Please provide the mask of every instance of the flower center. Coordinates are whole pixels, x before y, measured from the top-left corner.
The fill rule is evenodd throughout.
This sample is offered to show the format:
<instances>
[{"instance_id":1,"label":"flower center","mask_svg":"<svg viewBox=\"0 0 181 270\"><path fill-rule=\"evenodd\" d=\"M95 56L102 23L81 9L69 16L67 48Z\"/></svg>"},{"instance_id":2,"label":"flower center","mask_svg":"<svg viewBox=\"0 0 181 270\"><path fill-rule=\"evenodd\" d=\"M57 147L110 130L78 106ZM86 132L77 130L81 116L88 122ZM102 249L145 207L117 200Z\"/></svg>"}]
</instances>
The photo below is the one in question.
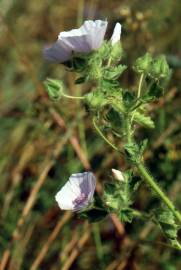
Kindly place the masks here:
<instances>
[{"instance_id":1,"label":"flower center","mask_svg":"<svg viewBox=\"0 0 181 270\"><path fill-rule=\"evenodd\" d=\"M85 193L81 193L79 197L76 198L73 202L73 203L77 204L81 204L82 203L87 199L87 195Z\"/></svg>"}]
</instances>

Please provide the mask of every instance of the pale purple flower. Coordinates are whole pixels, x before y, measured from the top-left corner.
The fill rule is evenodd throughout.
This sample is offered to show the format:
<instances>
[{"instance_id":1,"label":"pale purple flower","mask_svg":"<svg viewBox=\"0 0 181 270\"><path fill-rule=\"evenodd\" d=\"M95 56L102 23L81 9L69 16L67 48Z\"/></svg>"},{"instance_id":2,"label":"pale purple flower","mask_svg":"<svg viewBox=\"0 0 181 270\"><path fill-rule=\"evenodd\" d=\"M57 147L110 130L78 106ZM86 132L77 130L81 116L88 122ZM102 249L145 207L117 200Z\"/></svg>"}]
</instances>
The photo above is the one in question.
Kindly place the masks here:
<instances>
[{"instance_id":1,"label":"pale purple flower","mask_svg":"<svg viewBox=\"0 0 181 270\"><path fill-rule=\"evenodd\" d=\"M54 62L62 63L71 59L73 52L86 53L99 49L103 43L108 23L107 21L97 20L93 21L88 19L80 28L64 32L60 32L58 39L54 44L47 47L43 51L45 59ZM111 42L113 46L120 39L121 29L121 24L117 23L113 32L113 37L112 35Z\"/></svg>"},{"instance_id":2,"label":"pale purple flower","mask_svg":"<svg viewBox=\"0 0 181 270\"><path fill-rule=\"evenodd\" d=\"M68 210L79 211L86 207L87 206L92 202L96 184L96 179L93 173L91 172L83 172L85 173L80 173L72 174L69 179L56 195L55 198L59 206L62 210Z\"/></svg>"}]
</instances>

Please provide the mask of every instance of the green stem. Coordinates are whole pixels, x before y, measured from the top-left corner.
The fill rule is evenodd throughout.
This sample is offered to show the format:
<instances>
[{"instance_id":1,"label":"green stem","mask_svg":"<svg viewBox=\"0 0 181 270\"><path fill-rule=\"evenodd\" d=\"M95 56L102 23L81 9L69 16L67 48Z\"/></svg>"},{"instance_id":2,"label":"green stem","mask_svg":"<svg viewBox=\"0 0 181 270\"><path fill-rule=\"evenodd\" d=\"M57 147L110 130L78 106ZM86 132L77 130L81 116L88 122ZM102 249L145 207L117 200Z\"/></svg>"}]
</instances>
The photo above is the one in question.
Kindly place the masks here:
<instances>
[{"instance_id":1,"label":"green stem","mask_svg":"<svg viewBox=\"0 0 181 270\"><path fill-rule=\"evenodd\" d=\"M142 73L140 79L138 89L137 97L138 99L141 95L141 91L144 78L144 73Z\"/></svg>"},{"instance_id":2,"label":"green stem","mask_svg":"<svg viewBox=\"0 0 181 270\"><path fill-rule=\"evenodd\" d=\"M128 114L125 118L125 124L126 126L125 127L127 138L128 143L132 143L131 130L130 116Z\"/></svg>"},{"instance_id":3,"label":"green stem","mask_svg":"<svg viewBox=\"0 0 181 270\"><path fill-rule=\"evenodd\" d=\"M137 161L136 166L140 174L145 181L151 188L151 189L155 191L155 192L160 198L167 206L172 212L179 222L181 223L181 213L175 209L175 207L173 203L161 189L154 178L153 177L146 169L142 161L138 163L138 162ZM127 115L126 118L126 131L127 139L128 143L133 143L133 140L131 134L131 123L129 115Z\"/></svg>"},{"instance_id":4,"label":"green stem","mask_svg":"<svg viewBox=\"0 0 181 270\"><path fill-rule=\"evenodd\" d=\"M119 151L119 149L107 139L99 128L96 123L95 116L93 119L93 124L96 130L103 139L111 146L114 150Z\"/></svg>"},{"instance_id":5,"label":"green stem","mask_svg":"<svg viewBox=\"0 0 181 270\"><path fill-rule=\"evenodd\" d=\"M139 102L139 99L141 95L141 91L143 83L144 77L144 73L142 73L140 78L138 88L137 97L138 101L136 105L135 106L134 110L142 104L142 102ZM134 111L132 115L131 122L132 122L134 118Z\"/></svg>"},{"instance_id":6,"label":"green stem","mask_svg":"<svg viewBox=\"0 0 181 270\"><path fill-rule=\"evenodd\" d=\"M137 163L136 166L141 175L144 179L147 184L154 190L161 199L167 206L172 212L179 222L181 223L181 213L175 209L175 207L171 200L167 197L168 196L164 193L156 182L156 181L150 174L146 169L143 163Z\"/></svg>"},{"instance_id":7,"label":"green stem","mask_svg":"<svg viewBox=\"0 0 181 270\"><path fill-rule=\"evenodd\" d=\"M84 99L86 97L83 96L79 96L81 97L77 96L73 96L69 95L63 93L62 95L67 98L72 99Z\"/></svg>"},{"instance_id":8,"label":"green stem","mask_svg":"<svg viewBox=\"0 0 181 270\"><path fill-rule=\"evenodd\" d=\"M94 238L96 246L97 256L100 262L102 262L103 256L104 255L103 252L102 243L101 238L100 231L98 223L94 223L93 226L93 230Z\"/></svg>"}]
</instances>

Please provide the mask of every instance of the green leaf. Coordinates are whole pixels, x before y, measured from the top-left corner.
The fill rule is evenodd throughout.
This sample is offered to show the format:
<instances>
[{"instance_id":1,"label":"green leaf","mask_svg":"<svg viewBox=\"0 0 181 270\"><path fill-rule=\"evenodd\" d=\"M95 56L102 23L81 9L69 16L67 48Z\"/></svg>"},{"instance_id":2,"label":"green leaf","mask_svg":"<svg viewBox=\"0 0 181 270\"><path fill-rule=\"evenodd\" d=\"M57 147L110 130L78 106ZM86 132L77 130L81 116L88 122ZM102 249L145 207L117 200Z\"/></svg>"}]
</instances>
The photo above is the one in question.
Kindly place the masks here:
<instances>
[{"instance_id":1,"label":"green leaf","mask_svg":"<svg viewBox=\"0 0 181 270\"><path fill-rule=\"evenodd\" d=\"M154 214L159 225L163 233L170 243L175 247L181 250L181 245L177 239L178 229L179 231L179 226L176 224L175 217L171 211L167 208L165 207L161 207L154 211Z\"/></svg>"},{"instance_id":2,"label":"green leaf","mask_svg":"<svg viewBox=\"0 0 181 270\"><path fill-rule=\"evenodd\" d=\"M79 212L78 214L80 218L87 219L91 222L96 222L101 220L107 216L108 212L104 205L103 201L102 200L96 191L94 195L94 200L92 204L93 205L88 206L88 208L83 210L84 211Z\"/></svg>"},{"instance_id":3,"label":"green leaf","mask_svg":"<svg viewBox=\"0 0 181 270\"><path fill-rule=\"evenodd\" d=\"M62 81L53 79L47 78L44 83L46 89L50 98L55 101L60 99L62 96L64 88L63 82Z\"/></svg>"},{"instance_id":4,"label":"green leaf","mask_svg":"<svg viewBox=\"0 0 181 270\"><path fill-rule=\"evenodd\" d=\"M106 182L104 185L104 191L107 195L111 195L115 193L117 189L117 185L114 183Z\"/></svg>"},{"instance_id":5,"label":"green leaf","mask_svg":"<svg viewBox=\"0 0 181 270\"><path fill-rule=\"evenodd\" d=\"M99 57L103 60L107 60L110 56L111 51L112 47L110 43L111 42L104 41L102 45L98 50L97 53Z\"/></svg>"},{"instance_id":6,"label":"green leaf","mask_svg":"<svg viewBox=\"0 0 181 270\"><path fill-rule=\"evenodd\" d=\"M135 97L134 94L129 91L127 91L127 90L123 92L123 99L125 107L130 108L134 105L135 101Z\"/></svg>"},{"instance_id":7,"label":"green leaf","mask_svg":"<svg viewBox=\"0 0 181 270\"><path fill-rule=\"evenodd\" d=\"M133 69L134 67L134 70L138 73L144 73L146 74L150 72L150 67L152 63L153 60L152 56L148 53L147 53L143 56L138 58L135 63Z\"/></svg>"},{"instance_id":8,"label":"green leaf","mask_svg":"<svg viewBox=\"0 0 181 270\"><path fill-rule=\"evenodd\" d=\"M105 117L106 117L106 119L110 124L110 128L111 128L116 131L120 133L122 132L123 120L123 115L115 110L114 108L110 108Z\"/></svg>"},{"instance_id":9,"label":"green leaf","mask_svg":"<svg viewBox=\"0 0 181 270\"><path fill-rule=\"evenodd\" d=\"M86 76L81 76L83 77L80 77L75 80L75 84L82 84L82 83L86 82L87 78Z\"/></svg>"},{"instance_id":10,"label":"green leaf","mask_svg":"<svg viewBox=\"0 0 181 270\"><path fill-rule=\"evenodd\" d=\"M139 162L139 161L141 157L141 155L139 147L136 143L128 143L130 144L126 144L124 145L125 153L128 159L135 163L135 162Z\"/></svg>"},{"instance_id":11,"label":"green leaf","mask_svg":"<svg viewBox=\"0 0 181 270\"><path fill-rule=\"evenodd\" d=\"M170 70L170 69L167 63L166 59L164 55L162 55L153 60L151 65L150 68L150 72L151 76L158 78L164 78L169 76L171 71Z\"/></svg>"},{"instance_id":12,"label":"green leaf","mask_svg":"<svg viewBox=\"0 0 181 270\"><path fill-rule=\"evenodd\" d=\"M89 60L88 63L88 72L87 70L88 78L91 80L97 80L101 78L102 78L102 60L98 54L96 53L95 52Z\"/></svg>"},{"instance_id":13,"label":"green leaf","mask_svg":"<svg viewBox=\"0 0 181 270\"><path fill-rule=\"evenodd\" d=\"M79 213L79 217L83 219L88 219L90 223L91 222L97 222L103 219L107 216L108 212L107 211L103 209L98 209L94 208L92 209L91 209L87 211L81 212Z\"/></svg>"},{"instance_id":14,"label":"green leaf","mask_svg":"<svg viewBox=\"0 0 181 270\"><path fill-rule=\"evenodd\" d=\"M148 139L145 139L139 143L140 153L142 155L143 155L146 149L148 143Z\"/></svg>"},{"instance_id":15,"label":"green leaf","mask_svg":"<svg viewBox=\"0 0 181 270\"><path fill-rule=\"evenodd\" d=\"M120 75L124 72L127 67L124 65L119 65L115 67L110 67L105 69L104 72L103 77L107 79L108 80L114 80L118 78L119 78Z\"/></svg>"},{"instance_id":16,"label":"green leaf","mask_svg":"<svg viewBox=\"0 0 181 270\"><path fill-rule=\"evenodd\" d=\"M162 95L163 97L164 91L163 87L160 86L158 80L157 82L153 82L150 88L151 89L149 89L147 94L148 98L150 98L151 101L155 99L157 99L161 97Z\"/></svg>"},{"instance_id":17,"label":"green leaf","mask_svg":"<svg viewBox=\"0 0 181 270\"><path fill-rule=\"evenodd\" d=\"M81 72L85 70L86 67L87 69L87 65L88 57L87 58L85 57L80 57L82 56L78 57L80 56L75 56L74 58L73 56L72 63L72 64L70 68L73 70L71 71L80 72Z\"/></svg>"},{"instance_id":18,"label":"green leaf","mask_svg":"<svg viewBox=\"0 0 181 270\"><path fill-rule=\"evenodd\" d=\"M124 208L126 209L121 209L121 210L118 216L121 221L122 222L126 222L131 223L133 218L134 218L133 210L130 208Z\"/></svg>"},{"instance_id":19,"label":"green leaf","mask_svg":"<svg viewBox=\"0 0 181 270\"><path fill-rule=\"evenodd\" d=\"M137 112L134 113L134 121L139 124L148 128L154 128L155 126L154 122L153 121L149 116L145 116L145 115L137 111Z\"/></svg>"},{"instance_id":20,"label":"green leaf","mask_svg":"<svg viewBox=\"0 0 181 270\"><path fill-rule=\"evenodd\" d=\"M85 101L89 106L92 109L102 109L100 108L104 106L108 103L108 99L107 101L105 94L98 89L91 92L86 95L85 96Z\"/></svg>"},{"instance_id":21,"label":"green leaf","mask_svg":"<svg viewBox=\"0 0 181 270\"><path fill-rule=\"evenodd\" d=\"M133 202L134 188L133 190L132 174L128 171L126 172L124 172L124 181L120 181L108 182L104 184L104 192L103 196L105 204L108 208L110 212L116 212L118 215L122 209L126 209L131 207L130 206Z\"/></svg>"},{"instance_id":22,"label":"green leaf","mask_svg":"<svg viewBox=\"0 0 181 270\"><path fill-rule=\"evenodd\" d=\"M114 44L114 46L111 46L111 50L110 57L112 60L113 61L118 61L116 62L120 61L123 56L123 50L122 46L120 42L116 42L118 43Z\"/></svg>"}]
</instances>

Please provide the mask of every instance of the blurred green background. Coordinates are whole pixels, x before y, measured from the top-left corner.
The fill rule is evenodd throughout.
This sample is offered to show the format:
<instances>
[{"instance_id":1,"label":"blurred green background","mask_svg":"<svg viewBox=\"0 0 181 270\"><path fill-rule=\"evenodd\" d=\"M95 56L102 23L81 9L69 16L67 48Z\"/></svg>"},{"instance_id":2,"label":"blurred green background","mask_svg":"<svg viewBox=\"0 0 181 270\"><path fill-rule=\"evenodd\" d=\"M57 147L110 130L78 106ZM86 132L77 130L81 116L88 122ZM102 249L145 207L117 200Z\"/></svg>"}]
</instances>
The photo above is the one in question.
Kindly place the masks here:
<instances>
[{"instance_id":1,"label":"blurred green background","mask_svg":"<svg viewBox=\"0 0 181 270\"><path fill-rule=\"evenodd\" d=\"M65 1L51 0L38 1L0 0L0 142L0 251L1 269L17 270L38 269L59 270L74 269L78 270L95 269L168 270L181 269L181 261L179 252L166 246L164 237L156 227L148 221L136 220L131 224L122 224L116 216L110 216L99 223L91 224L68 212L60 211L54 199L55 194L72 173L91 169L98 177L97 189L101 192L103 182L110 179L112 168L124 170L126 165L124 160L99 138L94 129L87 113L81 102L71 102L64 100L54 103L49 100L42 83L48 77L64 80L70 95L80 95L91 90L91 86L74 86L75 76L68 72L60 65L46 63L42 56L42 47L55 41L59 32L79 27L85 19L107 19L109 24L106 36L110 38L115 22L119 22L123 25L122 42L125 52L124 62L131 65L135 59L148 51L155 55L164 53L173 72L171 81L164 97L150 106L149 110L157 127L153 130L139 129L137 136L141 138L149 137L149 149L145 154L148 166L161 185L167 192L177 206L181 210L181 197L180 166L179 162L181 138L179 129L181 121L179 114L180 104L181 46L181 2L177 0L118 0L103 1L99 0L69 0ZM151 204L157 203L157 198L150 199L149 190L143 186L138 192L135 207L146 212ZM120 82L134 89L139 81L130 67Z\"/></svg>"}]
</instances>

